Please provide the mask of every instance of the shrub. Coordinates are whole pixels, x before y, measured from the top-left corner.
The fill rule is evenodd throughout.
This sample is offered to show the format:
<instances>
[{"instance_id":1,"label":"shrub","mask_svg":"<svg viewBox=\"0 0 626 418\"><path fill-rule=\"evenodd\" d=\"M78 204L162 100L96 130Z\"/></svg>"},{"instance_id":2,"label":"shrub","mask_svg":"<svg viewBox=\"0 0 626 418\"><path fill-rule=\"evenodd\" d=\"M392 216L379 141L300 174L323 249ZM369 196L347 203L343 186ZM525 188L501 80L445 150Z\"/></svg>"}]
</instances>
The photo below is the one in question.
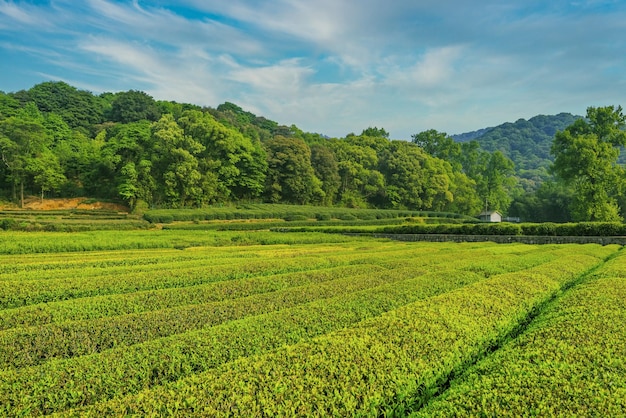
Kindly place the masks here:
<instances>
[{"instance_id":1,"label":"shrub","mask_svg":"<svg viewBox=\"0 0 626 418\"><path fill-rule=\"evenodd\" d=\"M284 220L289 222L294 221L305 221L308 219L305 215L297 214L288 214L283 218Z\"/></svg>"},{"instance_id":2,"label":"shrub","mask_svg":"<svg viewBox=\"0 0 626 418\"><path fill-rule=\"evenodd\" d=\"M15 219L9 218L5 218L7 219L0 220L0 229L7 230L13 229L17 226L17 222Z\"/></svg>"},{"instance_id":3,"label":"shrub","mask_svg":"<svg viewBox=\"0 0 626 418\"><path fill-rule=\"evenodd\" d=\"M315 217L318 221L327 221L331 220L331 217L329 213L317 213L316 212Z\"/></svg>"}]
</instances>

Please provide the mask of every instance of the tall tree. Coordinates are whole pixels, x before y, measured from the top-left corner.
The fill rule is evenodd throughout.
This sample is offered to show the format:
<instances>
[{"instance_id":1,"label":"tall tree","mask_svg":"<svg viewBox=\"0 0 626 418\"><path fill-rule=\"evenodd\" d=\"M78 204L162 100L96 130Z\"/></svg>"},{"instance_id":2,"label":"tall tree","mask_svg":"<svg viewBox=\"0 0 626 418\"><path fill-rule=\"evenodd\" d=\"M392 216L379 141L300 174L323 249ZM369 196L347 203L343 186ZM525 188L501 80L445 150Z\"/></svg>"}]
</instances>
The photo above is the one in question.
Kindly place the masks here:
<instances>
[{"instance_id":1,"label":"tall tree","mask_svg":"<svg viewBox=\"0 0 626 418\"><path fill-rule=\"evenodd\" d=\"M359 208L386 204L388 199L384 176L379 170L379 158L378 154L388 147L390 143L388 139L381 137L357 136L351 135L342 140L332 141L330 144L338 160L338 169L340 178L339 201L343 206Z\"/></svg>"},{"instance_id":2,"label":"tall tree","mask_svg":"<svg viewBox=\"0 0 626 418\"><path fill-rule=\"evenodd\" d=\"M435 157L446 160L453 166L456 171L460 171L462 166L461 162L462 146L451 137L444 133L432 129L412 135L412 142L419 146L427 153Z\"/></svg>"},{"instance_id":3,"label":"tall tree","mask_svg":"<svg viewBox=\"0 0 626 418\"><path fill-rule=\"evenodd\" d=\"M20 102L11 96L1 91L0 92L0 120L4 119L11 116L16 116L17 112L20 107Z\"/></svg>"},{"instance_id":4,"label":"tall tree","mask_svg":"<svg viewBox=\"0 0 626 418\"><path fill-rule=\"evenodd\" d=\"M108 129L108 139L103 148L103 154L107 156L108 168L115 179L114 183L116 192L127 202L133 211L139 202L146 202L142 205L151 203L156 186L156 181L152 172L152 158L154 151L154 144L151 133L151 123L146 120L124 124L118 124Z\"/></svg>"},{"instance_id":5,"label":"tall tree","mask_svg":"<svg viewBox=\"0 0 626 418\"><path fill-rule=\"evenodd\" d=\"M110 115L110 119L116 122L127 123L142 120L156 121L160 118L161 114L156 102L151 96L144 92L133 90L117 94L111 103Z\"/></svg>"},{"instance_id":6,"label":"tall tree","mask_svg":"<svg viewBox=\"0 0 626 418\"><path fill-rule=\"evenodd\" d=\"M17 115L0 121L0 156L8 174L8 178L13 188L13 198L17 201L17 191L19 187L19 197L20 207L24 206L24 191L27 182L34 174L34 168L38 166L34 161L48 150L49 138L43 125L43 118L34 104L31 103L19 111Z\"/></svg>"},{"instance_id":7,"label":"tall tree","mask_svg":"<svg viewBox=\"0 0 626 418\"><path fill-rule=\"evenodd\" d=\"M225 201L230 198L239 199L255 198L261 195L264 189L265 177L267 166L265 154L259 141L254 141L244 136L236 130L227 127L218 122L210 113L194 110L184 112L178 123L183 128L184 133L200 143L204 146L204 151L198 155L200 171L205 174L216 175L215 189L214 194L218 200Z\"/></svg>"},{"instance_id":8,"label":"tall tree","mask_svg":"<svg viewBox=\"0 0 626 418\"><path fill-rule=\"evenodd\" d=\"M484 174L477 180L477 188L479 195L485 204L485 209L506 212L512 200L511 191L516 184L516 180L514 176L514 165L512 161L499 151L494 152L486 155L486 164Z\"/></svg>"},{"instance_id":9,"label":"tall tree","mask_svg":"<svg viewBox=\"0 0 626 418\"><path fill-rule=\"evenodd\" d=\"M61 188L61 194L68 197L85 196L113 198L113 195L101 193L108 188L109 179L106 172L101 172L100 167L103 159L102 150L104 144L105 130L94 139L89 138L85 133L78 130L72 130L69 137L65 137L61 140L53 142L51 150L57 158L62 169L66 180Z\"/></svg>"},{"instance_id":10,"label":"tall tree","mask_svg":"<svg viewBox=\"0 0 626 418\"><path fill-rule=\"evenodd\" d=\"M582 221L618 221L622 219L618 203L618 199L624 188L624 168L617 163L621 146L626 145L625 119L621 106L596 107L587 108L587 118L578 120L561 132L556 133L551 151L555 158L553 169L556 175L574 189L574 197L572 205L572 213L575 220Z\"/></svg>"},{"instance_id":11,"label":"tall tree","mask_svg":"<svg viewBox=\"0 0 626 418\"><path fill-rule=\"evenodd\" d=\"M266 194L268 199L273 202L281 201L298 204L306 204L320 202L323 198L323 192L321 188L321 182L315 175L311 162L311 151L304 141L298 138L278 136L265 143L268 159L268 172L266 180Z\"/></svg>"},{"instance_id":12,"label":"tall tree","mask_svg":"<svg viewBox=\"0 0 626 418\"><path fill-rule=\"evenodd\" d=\"M185 134L182 128L177 124L172 115L166 114L152 126L152 134L155 141L156 158L162 175L164 200L171 206L177 208L200 204L206 194L202 186L203 175L200 171L197 157L205 148L202 144Z\"/></svg>"},{"instance_id":13,"label":"tall tree","mask_svg":"<svg viewBox=\"0 0 626 418\"><path fill-rule=\"evenodd\" d=\"M476 182L468 177L466 174L459 171L453 171L449 171L450 183L449 189L452 194L452 200L449 204L445 206L445 210L447 211L474 216L480 212L484 202L481 201L476 189Z\"/></svg>"},{"instance_id":14,"label":"tall tree","mask_svg":"<svg viewBox=\"0 0 626 418\"><path fill-rule=\"evenodd\" d=\"M332 205L339 189L340 181L339 171L337 161L335 156L331 149L321 144L314 144L310 146L311 152L311 163L314 169L316 176L322 181L322 189L324 192L323 204L328 205Z\"/></svg>"},{"instance_id":15,"label":"tall tree","mask_svg":"<svg viewBox=\"0 0 626 418\"><path fill-rule=\"evenodd\" d=\"M509 212L510 216L518 217L527 222L570 222L572 219L570 210L573 197L573 190L563 182L547 181L540 185L538 189L530 193L527 192L515 197L511 205Z\"/></svg>"},{"instance_id":16,"label":"tall tree","mask_svg":"<svg viewBox=\"0 0 626 418\"><path fill-rule=\"evenodd\" d=\"M66 180L58 159L55 154L45 148L36 158L31 159L28 163L28 171L33 177L33 181L36 186L39 187L41 194L41 200L43 201L45 192L50 191L59 191Z\"/></svg>"},{"instance_id":17,"label":"tall tree","mask_svg":"<svg viewBox=\"0 0 626 418\"><path fill-rule=\"evenodd\" d=\"M104 103L90 92L77 89L64 82L59 81L52 82L44 82L34 86L21 97L35 103L41 112L45 114L50 113L57 113L70 127L75 128L81 127L87 129L93 125L102 122L103 118L103 110Z\"/></svg>"},{"instance_id":18,"label":"tall tree","mask_svg":"<svg viewBox=\"0 0 626 418\"><path fill-rule=\"evenodd\" d=\"M372 127L367 127L369 128L363 130L361 134L361 136L375 137L380 137L384 138L389 139L389 134L384 128Z\"/></svg>"},{"instance_id":19,"label":"tall tree","mask_svg":"<svg viewBox=\"0 0 626 418\"><path fill-rule=\"evenodd\" d=\"M446 171L444 161L429 156L419 147L411 143L403 141L391 141L390 147L382 154L380 162L381 170L385 177L391 205L395 208L424 209L441 210L454 199L449 189L450 179Z\"/></svg>"}]
</instances>

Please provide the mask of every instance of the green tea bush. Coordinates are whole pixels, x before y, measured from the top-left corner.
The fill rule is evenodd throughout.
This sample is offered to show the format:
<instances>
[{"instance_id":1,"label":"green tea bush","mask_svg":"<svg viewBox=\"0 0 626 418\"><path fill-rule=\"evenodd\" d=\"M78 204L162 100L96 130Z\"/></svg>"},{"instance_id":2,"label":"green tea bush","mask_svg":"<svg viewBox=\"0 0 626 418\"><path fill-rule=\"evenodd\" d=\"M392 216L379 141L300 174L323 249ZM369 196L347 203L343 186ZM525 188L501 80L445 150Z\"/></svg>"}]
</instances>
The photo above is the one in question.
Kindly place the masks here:
<instances>
[{"instance_id":1,"label":"green tea bush","mask_svg":"<svg viewBox=\"0 0 626 418\"><path fill-rule=\"evenodd\" d=\"M537 266L532 273L525 271L509 273L486 280L474 281L463 287L414 302L339 330L315 338L284 346L262 355L251 356L163 385L128 396L122 396L73 412L97 415L195 415L218 416L240 415L265 416L402 416L426 402L453 376L460 374L474 361L487 355L566 285L602 261L593 255L596 247L586 246L588 256L575 266L569 264L570 260L557 260L555 265ZM570 274L562 277L555 267L566 264Z\"/></svg>"},{"instance_id":2,"label":"green tea bush","mask_svg":"<svg viewBox=\"0 0 626 418\"><path fill-rule=\"evenodd\" d=\"M412 223L408 225L384 227L379 231L385 233L410 234L446 234L469 235L526 235L549 236L621 236L626 235L626 225L621 223L584 222L576 223L522 223L520 224L504 222L500 223L478 223L472 224L468 223L454 224L447 223L437 224L433 226L426 224Z\"/></svg>"},{"instance_id":3,"label":"green tea bush","mask_svg":"<svg viewBox=\"0 0 626 418\"><path fill-rule=\"evenodd\" d=\"M316 213L315 216L316 220L321 221L327 221L331 220L331 215L327 213Z\"/></svg>"},{"instance_id":4,"label":"green tea bush","mask_svg":"<svg viewBox=\"0 0 626 418\"><path fill-rule=\"evenodd\" d=\"M608 266L611 272L626 271L626 259L621 252L619 257L614 258L596 271L595 277L575 287L560 297L538 316L526 331L493 355L476 364L459 379L452 382L450 389L411 417L452 416L485 416L514 417L530 415L537 416L604 416L609 417L626 416L626 364L623 360L626 356L626 304L626 274L604 277Z\"/></svg>"},{"instance_id":5,"label":"green tea bush","mask_svg":"<svg viewBox=\"0 0 626 418\"><path fill-rule=\"evenodd\" d=\"M284 217L284 220L289 222L296 221L304 221L308 220L308 217L304 215L300 214L289 214Z\"/></svg>"},{"instance_id":6,"label":"green tea bush","mask_svg":"<svg viewBox=\"0 0 626 418\"><path fill-rule=\"evenodd\" d=\"M18 223L15 219L11 218L6 218L1 220L0 221L0 229L6 230L10 230L15 229Z\"/></svg>"}]
</instances>

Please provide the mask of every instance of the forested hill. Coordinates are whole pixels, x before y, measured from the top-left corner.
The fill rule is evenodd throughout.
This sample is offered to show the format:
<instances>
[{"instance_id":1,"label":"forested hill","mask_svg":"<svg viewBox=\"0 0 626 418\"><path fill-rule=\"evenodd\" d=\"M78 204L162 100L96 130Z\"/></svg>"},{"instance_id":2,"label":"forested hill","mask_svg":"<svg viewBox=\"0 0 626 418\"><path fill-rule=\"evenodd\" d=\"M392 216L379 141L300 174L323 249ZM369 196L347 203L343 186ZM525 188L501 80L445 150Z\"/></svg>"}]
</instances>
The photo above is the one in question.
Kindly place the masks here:
<instances>
[{"instance_id":1,"label":"forested hill","mask_svg":"<svg viewBox=\"0 0 626 418\"><path fill-rule=\"evenodd\" d=\"M561 113L556 115L540 115L533 117L528 120L520 119L512 123L508 122L497 126L476 131L452 136L456 141L461 142L476 140L482 149L492 152L498 150L511 159L514 163L518 176L536 184L546 179L548 175L548 168L554 159L549 152L556 132L563 130L581 117L566 113Z\"/></svg>"},{"instance_id":2,"label":"forested hill","mask_svg":"<svg viewBox=\"0 0 626 418\"><path fill-rule=\"evenodd\" d=\"M554 134L572 124L578 117L565 113L553 116L539 116L455 137L431 129L414 134L411 141L391 139L386 129L369 126L359 134L351 133L340 139L303 131L294 125L287 126L254 114L228 101L214 108L154 99L144 92L133 90L95 95L61 82L44 82L26 90L0 94L0 201L11 201L23 206L25 197L87 197L122 202L137 212L150 208L178 208L260 202L453 212L475 216L486 207L529 220L568 220L572 189L547 182ZM610 108L590 114L610 115L616 122L607 128L622 127L621 109ZM599 123L582 127L592 134Z\"/></svg>"},{"instance_id":3,"label":"forested hill","mask_svg":"<svg viewBox=\"0 0 626 418\"><path fill-rule=\"evenodd\" d=\"M384 128L368 127L358 135L350 134L343 138L332 138L303 131L294 125L286 126L249 112L232 103L223 103L215 108L155 99L141 90L93 95L62 82L44 82L29 89L11 93L0 92L0 200L9 200L23 206L26 197L86 197L124 202L136 212L149 208L178 208L259 202L443 211L476 215L486 206L506 213L515 183L512 163L500 153L490 153L473 147L460 158L443 159L413 142L391 139Z\"/></svg>"}]
</instances>

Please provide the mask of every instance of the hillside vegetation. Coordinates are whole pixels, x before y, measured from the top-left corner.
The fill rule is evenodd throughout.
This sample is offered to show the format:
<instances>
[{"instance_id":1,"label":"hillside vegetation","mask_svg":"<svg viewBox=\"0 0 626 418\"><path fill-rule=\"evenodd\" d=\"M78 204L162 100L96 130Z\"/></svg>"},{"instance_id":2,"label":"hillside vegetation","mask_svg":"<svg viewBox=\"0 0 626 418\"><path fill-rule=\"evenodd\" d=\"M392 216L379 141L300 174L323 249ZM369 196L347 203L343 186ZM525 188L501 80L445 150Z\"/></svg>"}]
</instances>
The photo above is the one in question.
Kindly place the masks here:
<instances>
[{"instance_id":1,"label":"hillside vegetation","mask_svg":"<svg viewBox=\"0 0 626 418\"><path fill-rule=\"evenodd\" d=\"M385 129L372 126L338 139L304 131L293 125L288 126L251 113L228 101L214 108L154 99L141 90L94 95L61 82L44 82L26 90L0 94L0 197L23 208L29 196L66 198L85 197L122 203L138 214L153 208L198 208L216 205L247 203L270 203L425 211L443 211L475 216L483 210L495 210L528 220L551 220L614 221L623 219L621 176L617 169L604 169L613 166L623 140L616 133L625 126L621 108L592 108L584 120L568 114L541 116L485 130L468 142L458 142L446 134L431 130L414 134L411 141L391 139ZM554 145L559 133L568 131L572 139L589 134L597 136L585 145L597 158L591 162L557 157L568 150ZM550 181L550 154L563 169L554 171L561 182ZM598 185L600 177L604 183L592 192L576 190L577 184ZM582 166L586 169L577 179L567 175L567 168ZM610 148L599 150L606 143Z\"/></svg>"},{"instance_id":2,"label":"hillside vegetation","mask_svg":"<svg viewBox=\"0 0 626 418\"><path fill-rule=\"evenodd\" d=\"M508 122L470 134L453 135L452 137L461 142L475 140L482 149L492 152L498 150L508 157L514 162L516 174L530 186L536 187L544 181L550 178L549 169L554 160L553 156L550 151L554 137L557 131L562 131L581 117L566 113L561 113L557 115L539 115L526 120L521 118L515 122Z\"/></svg>"}]
</instances>

